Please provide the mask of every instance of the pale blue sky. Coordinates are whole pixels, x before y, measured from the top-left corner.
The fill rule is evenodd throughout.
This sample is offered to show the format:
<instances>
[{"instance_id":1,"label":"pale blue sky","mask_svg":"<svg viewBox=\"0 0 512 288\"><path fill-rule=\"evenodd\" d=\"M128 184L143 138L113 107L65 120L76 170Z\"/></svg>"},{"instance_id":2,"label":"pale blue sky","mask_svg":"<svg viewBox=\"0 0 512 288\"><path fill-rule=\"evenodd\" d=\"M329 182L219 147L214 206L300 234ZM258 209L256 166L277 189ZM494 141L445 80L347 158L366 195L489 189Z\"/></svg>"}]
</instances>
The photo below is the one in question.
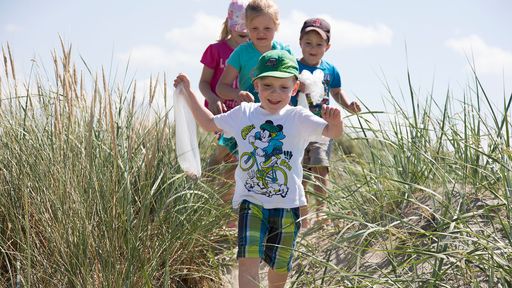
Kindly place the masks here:
<instances>
[{"instance_id":1,"label":"pale blue sky","mask_svg":"<svg viewBox=\"0 0 512 288\"><path fill-rule=\"evenodd\" d=\"M294 54L300 56L298 41L300 25L307 17L322 16L332 23L332 46L324 58L337 66L342 75L343 86L352 99L357 98L373 110L384 110L383 99L387 94L381 79L386 78L396 96L407 87L406 68L410 69L414 86L422 98L430 93L433 81L435 99L443 99L449 86L455 97L461 96L470 79L466 55L474 57L478 72L487 92L496 103L502 103L504 95L510 95L512 87L512 50L511 21L512 0L444 0L422 1L398 0L379 1L375 0L348 1L344 0L306 1L276 0L280 9L281 27L275 39L290 44ZM202 66L199 61L205 46L217 39L229 0L150 1L92 0L85 1L29 0L0 0L0 42L4 47L8 41L13 52L19 77L29 72L32 57L47 69L51 69L50 52L60 47L59 34L67 44L72 44L75 62L79 63L81 55L93 70L97 71L102 67L118 69L122 75L128 58L130 58L130 76L143 84L151 75L166 72L171 78L181 71L188 74L194 83L198 82Z\"/></svg>"}]
</instances>

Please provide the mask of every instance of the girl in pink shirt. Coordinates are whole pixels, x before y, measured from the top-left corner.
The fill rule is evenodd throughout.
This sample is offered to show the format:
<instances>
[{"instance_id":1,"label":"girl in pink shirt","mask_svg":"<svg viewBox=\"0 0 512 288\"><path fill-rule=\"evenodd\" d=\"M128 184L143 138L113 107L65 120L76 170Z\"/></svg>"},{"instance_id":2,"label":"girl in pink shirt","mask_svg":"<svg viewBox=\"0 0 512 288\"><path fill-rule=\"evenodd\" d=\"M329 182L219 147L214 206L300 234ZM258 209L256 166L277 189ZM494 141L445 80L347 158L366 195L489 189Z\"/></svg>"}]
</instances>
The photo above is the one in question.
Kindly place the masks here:
<instances>
[{"instance_id":1,"label":"girl in pink shirt","mask_svg":"<svg viewBox=\"0 0 512 288\"><path fill-rule=\"evenodd\" d=\"M215 115L228 111L240 104L235 100L224 100L217 95L216 89L217 83L224 70L227 60L235 48L249 40L245 24L245 10L246 4L245 0L232 0L228 9L228 14L223 24L220 39L216 42L208 45L202 56L201 61L203 68L199 84L199 89L205 98L205 106ZM213 168L222 163L236 163L236 150L237 148L235 139L225 137L219 133L218 142L215 149L208 162L208 167ZM235 165L230 165L234 168L229 169L223 178L230 179L234 178L234 171ZM222 197L225 202L230 202L232 197L232 192ZM233 88L237 88L237 78L233 83Z\"/></svg>"},{"instance_id":2,"label":"girl in pink shirt","mask_svg":"<svg viewBox=\"0 0 512 288\"><path fill-rule=\"evenodd\" d=\"M209 45L204 52L201 59L201 63L204 64L199 84L199 88L205 98L205 105L214 115L228 111L237 106L237 102L232 100L224 100L217 95L216 86L225 67L226 62L233 50L241 44L248 41L248 36L245 24L245 3L238 0L233 0L230 4L228 10L228 14L223 24L222 32L218 41ZM233 85L237 86L237 81L234 81Z\"/></svg>"}]
</instances>

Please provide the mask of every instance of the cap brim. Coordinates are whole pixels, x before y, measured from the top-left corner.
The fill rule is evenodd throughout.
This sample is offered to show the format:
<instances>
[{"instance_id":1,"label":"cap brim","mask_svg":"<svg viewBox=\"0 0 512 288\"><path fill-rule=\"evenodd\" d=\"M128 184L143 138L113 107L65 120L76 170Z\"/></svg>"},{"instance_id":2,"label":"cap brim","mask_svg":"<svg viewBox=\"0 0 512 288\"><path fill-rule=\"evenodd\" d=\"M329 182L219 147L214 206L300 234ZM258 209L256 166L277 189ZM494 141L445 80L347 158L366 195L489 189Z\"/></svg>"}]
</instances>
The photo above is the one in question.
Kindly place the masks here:
<instances>
[{"instance_id":1,"label":"cap brim","mask_svg":"<svg viewBox=\"0 0 512 288\"><path fill-rule=\"evenodd\" d=\"M312 31L316 31L317 32L321 35L324 40L327 40L328 38L326 32L316 27L309 27L305 29L304 28L304 32Z\"/></svg>"},{"instance_id":2,"label":"cap brim","mask_svg":"<svg viewBox=\"0 0 512 288\"><path fill-rule=\"evenodd\" d=\"M298 77L296 74L285 72L273 71L269 71L271 72L266 72L259 75L253 79L253 81L259 78L266 77L284 78L293 77L293 76Z\"/></svg>"}]
</instances>

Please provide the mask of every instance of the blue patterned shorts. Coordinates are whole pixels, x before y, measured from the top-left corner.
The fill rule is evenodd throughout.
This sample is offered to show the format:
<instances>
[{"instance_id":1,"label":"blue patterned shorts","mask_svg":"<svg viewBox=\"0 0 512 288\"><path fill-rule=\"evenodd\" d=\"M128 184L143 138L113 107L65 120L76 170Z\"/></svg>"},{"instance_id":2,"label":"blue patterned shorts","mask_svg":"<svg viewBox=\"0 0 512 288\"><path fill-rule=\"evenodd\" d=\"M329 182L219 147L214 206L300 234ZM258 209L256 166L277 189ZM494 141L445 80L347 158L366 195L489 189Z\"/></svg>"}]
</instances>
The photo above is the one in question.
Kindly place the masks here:
<instances>
[{"instance_id":1,"label":"blue patterned shorts","mask_svg":"<svg viewBox=\"0 0 512 288\"><path fill-rule=\"evenodd\" d=\"M293 252L295 248L297 237L300 227L300 215L299 208L281 208L267 209L243 199L239 209L238 238L238 249L237 258L260 258L270 266L275 272L289 272L292 267Z\"/></svg>"}]
</instances>

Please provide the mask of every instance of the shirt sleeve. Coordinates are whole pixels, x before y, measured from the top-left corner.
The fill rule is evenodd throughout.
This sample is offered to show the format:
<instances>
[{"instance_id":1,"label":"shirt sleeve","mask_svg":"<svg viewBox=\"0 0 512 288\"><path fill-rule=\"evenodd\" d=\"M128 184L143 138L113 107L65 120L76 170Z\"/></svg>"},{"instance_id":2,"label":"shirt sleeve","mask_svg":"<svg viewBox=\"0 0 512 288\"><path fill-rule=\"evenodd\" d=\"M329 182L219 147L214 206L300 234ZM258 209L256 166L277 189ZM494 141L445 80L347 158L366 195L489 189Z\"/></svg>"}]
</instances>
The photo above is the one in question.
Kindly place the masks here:
<instances>
[{"instance_id":1,"label":"shirt sleeve","mask_svg":"<svg viewBox=\"0 0 512 288\"><path fill-rule=\"evenodd\" d=\"M241 51L240 51L242 47L240 46L238 46L230 55L227 61L227 64L230 65L238 71L240 72L241 68L241 56L240 58Z\"/></svg>"},{"instance_id":2,"label":"shirt sleeve","mask_svg":"<svg viewBox=\"0 0 512 288\"><path fill-rule=\"evenodd\" d=\"M213 46L213 44L210 44L203 53L202 57L200 62L207 67L213 70L214 70L218 67L216 67L217 63L216 64L216 59L218 59L216 52Z\"/></svg>"},{"instance_id":3,"label":"shirt sleeve","mask_svg":"<svg viewBox=\"0 0 512 288\"><path fill-rule=\"evenodd\" d=\"M217 127L223 130L224 135L227 137L232 137L236 134L235 130L237 126L238 120L235 119L241 119L242 113L241 107L240 105L227 112L215 115L213 119Z\"/></svg>"},{"instance_id":4,"label":"shirt sleeve","mask_svg":"<svg viewBox=\"0 0 512 288\"><path fill-rule=\"evenodd\" d=\"M309 138L309 142L321 142L326 140L327 138L322 135L324 129L327 124L325 120L315 115L310 111L302 107L298 107L298 116L302 119L295 123L301 123L301 131L304 131L306 138Z\"/></svg>"},{"instance_id":5,"label":"shirt sleeve","mask_svg":"<svg viewBox=\"0 0 512 288\"><path fill-rule=\"evenodd\" d=\"M330 83L330 89L337 88L341 88L342 85L341 80L341 76L339 72L335 66L332 66L331 69L332 79Z\"/></svg>"}]
</instances>

